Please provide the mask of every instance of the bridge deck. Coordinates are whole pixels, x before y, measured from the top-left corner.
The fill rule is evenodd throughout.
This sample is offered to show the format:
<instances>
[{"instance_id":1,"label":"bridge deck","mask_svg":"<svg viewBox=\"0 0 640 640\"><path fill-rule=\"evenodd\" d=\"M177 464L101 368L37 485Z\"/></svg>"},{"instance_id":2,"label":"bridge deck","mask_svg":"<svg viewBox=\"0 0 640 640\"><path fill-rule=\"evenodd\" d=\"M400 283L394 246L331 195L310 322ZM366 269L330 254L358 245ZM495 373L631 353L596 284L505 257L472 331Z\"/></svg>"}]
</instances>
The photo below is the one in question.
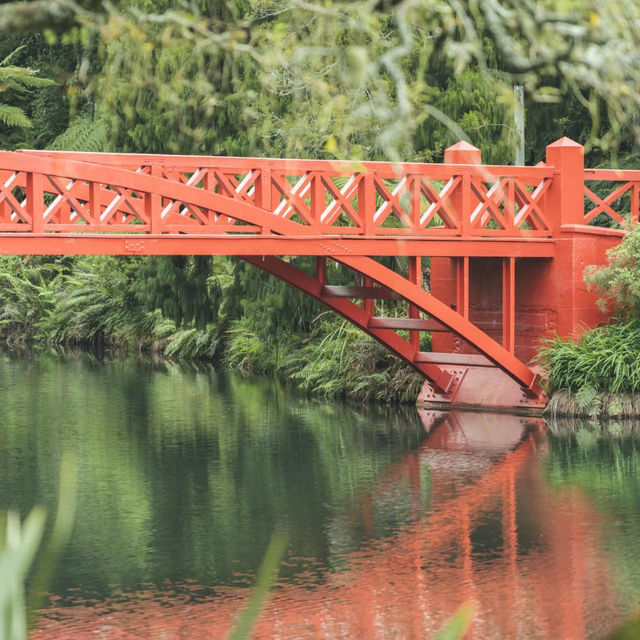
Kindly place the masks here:
<instances>
[{"instance_id":1,"label":"bridge deck","mask_svg":"<svg viewBox=\"0 0 640 640\"><path fill-rule=\"evenodd\" d=\"M0 254L57 255L61 254L84 255L221 255L340 256L356 255L373 256L480 257L554 258L555 253L555 240L546 238L474 239L463 243L457 238L407 238L403 239L324 235L301 236L226 234L154 234L148 233L126 234L66 233L0 232Z\"/></svg>"}]
</instances>

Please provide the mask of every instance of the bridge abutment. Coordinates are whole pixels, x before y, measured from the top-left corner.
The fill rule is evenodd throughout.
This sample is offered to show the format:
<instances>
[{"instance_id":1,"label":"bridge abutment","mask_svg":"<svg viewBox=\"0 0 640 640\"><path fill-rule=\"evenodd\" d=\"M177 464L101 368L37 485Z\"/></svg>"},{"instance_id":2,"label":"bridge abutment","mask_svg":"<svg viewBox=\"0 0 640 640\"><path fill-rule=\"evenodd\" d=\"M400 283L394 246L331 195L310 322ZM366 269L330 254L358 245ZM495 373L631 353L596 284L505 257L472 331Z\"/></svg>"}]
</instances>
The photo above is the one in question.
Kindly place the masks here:
<instances>
[{"instance_id":1,"label":"bridge abutment","mask_svg":"<svg viewBox=\"0 0 640 640\"><path fill-rule=\"evenodd\" d=\"M567 337L607 321L608 316L599 309L596 294L587 287L583 278L585 268L590 265L602 265L607 262L606 251L620 243L622 231L584 225L584 172L583 147L564 137L547 148L547 165L556 168L558 173L547 193L547 206L553 217L554 241L554 258L528 258L515 256L512 302L505 277L508 257L432 257L430 267L430 285L432 295L468 318L491 338L508 349L522 362L535 366L535 357L542 341L555 335ZM489 407L511 410L534 410L544 405L544 399L535 398L499 369L467 367L456 372L460 380L447 397L435 395L429 383L425 383L418 403L447 403L453 406ZM474 355L479 352L460 337L448 331L432 334L433 351ZM479 150L474 157L467 145L463 161L480 162ZM446 162L460 162L458 149L446 156ZM513 324L513 345L509 344L509 323Z\"/></svg>"}]
</instances>

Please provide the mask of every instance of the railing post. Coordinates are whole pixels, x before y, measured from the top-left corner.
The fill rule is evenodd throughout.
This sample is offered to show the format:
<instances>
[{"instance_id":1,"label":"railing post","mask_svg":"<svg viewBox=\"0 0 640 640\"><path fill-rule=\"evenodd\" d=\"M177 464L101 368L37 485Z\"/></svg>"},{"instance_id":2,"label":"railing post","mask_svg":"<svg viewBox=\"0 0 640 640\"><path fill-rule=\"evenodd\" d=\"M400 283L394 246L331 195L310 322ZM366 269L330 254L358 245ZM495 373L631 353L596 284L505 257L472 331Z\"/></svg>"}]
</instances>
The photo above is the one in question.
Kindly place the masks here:
<instances>
[{"instance_id":1,"label":"railing post","mask_svg":"<svg viewBox=\"0 0 640 640\"><path fill-rule=\"evenodd\" d=\"M161 224L162 220L161 216L162 212L161 203L161 198L159 195L152 193L147 193L145 196L145 212L149 222L150 234L161 234ZM150 165L150 175L155 176L161 176L162 174L161 168L155 164Z\"/></svg>"},{"instance_id":2,"label":"railing post","mask_svg":"<svg viewBox=\"0 0 640 640\"><path fill-rule=\"evenodd\" d=\"M512 255L511 257L503 258L502 273L502 297L503 317L502 321L503 335L502 346L513 354L515 349L515 311L516 307L515 300L515 259Z\"/></svg>"},{"instance_id":3,"label":"railing post","mask_svg":"<svg viewBox=\"0 0 640 640\"><path fill-rule=\"evenodd\" d=\"M321 222L321 217L326 207L326 202L325 191L320 173L318 171L311 179L311 183L309 195L310 197L310 205L311 217L315 225L319 225Z\"/></svg>"},{"instance_id":4,"label":"railing post","mask_svg":"<svg viewBox=\"0 0 640 640\"><path fill-rule=\"evenodd\" d=\"M408 256L408 279L414 284L422 288L422 275L421 256ZM418 351L420 346L420 331L410 330L409 333L409 341ZM416 319L420 318L420 312L419 308L409 302L408 313L409 318Z\"/></svg>"},{"instance_id":5,"label":"railing post","mask_svg":"<svg viewBox=\"0 0 640 640\"><path fill-rule=\"evenodd\" d=\"M471 176L463 173L460 185L452 195L451 202L454 209L458 214L460 221L460 232L463 239L470 237L471 223L471 214L473 210L473 201L471 195ZM456 276L456 310L467 320L469 316L469 258L465 257L455 258ZM444 159L446 164L464 164L481 165L481 150L466 142L461 141L445 150Z\"/></svg>"},{"instance_id":6,"label":"railing post","mask_svg":"<svg viewBox=\"0 0 640 640\"><path fill-rule=\"evenodd\" d=\"M469 257L466 256L461 258L456 258L456 308L458 313L466 319L469 319Z\"/></svg>"},{"instance_id":7,"label":"railing post","mask_svg":"<svg viewBox=\"0 0 640 640\"><path fill-rule=\"evenodd\" d=\"M255 191L255 202L256 206L260 207L272 213L275 203L275 198L272 198L274 191L272 185L272 167L266 163L261 163L259 167L260 174L256 182ZM262 227L261 234L267 234L271 231L266 227Z\"/></svg>"},{"instance_id":8,"label":"railing post","mask_svg":"<svg viewBox=\"0 0 640 640\"><path fill-rule=\"evenodd\" d=\"M563 225L584 225L584 150L583 146L567 137L564 137L546 147L546 164L558 170L559 174L554 176L552 184L547 193L547 204L552 218L554 235L558 235Z\"/></svg>"},{"instance_id":9,"label":"railing post","mask_svg":"<svg viewBox=\"0 0 640 640\"><path fill-rule=\"evenodd\" d=\"M462 174L462 179L460 184L450 198L454 209L458 213L460 221L460 229L462 238L468 237L470 229L470 218L472 211L471 188L469 174ZM444 160L445 164L462 164L481 165L481 151L472 145L463 141L461 141L456 144L446 149L444 155Z\"/></svg>"},{"instance_id":10,"label":"railing post","mask_svg":"<svg viewBox=\"0 0 640 640\"><path fill-rule=\"evenodd\" d=\"M44 212L43 189L43 175L36 173L30 172L27 174L26 189L26 201L27 213L31 216L32 228L33 233L44 233Z\"/></svg>"},{"instance_id":11,"label":"railing post","mask_svg":"<svg viewBox=\"0 0 640 640\"><path fill-rule=\"evenodd\" d=\"M373 235L375 232L374 215L376 210L376 194L374 182L374 177L370 169L365 169L358 186L358 212L362 221L363 226L362 231L364 235Z\"/></svg>"}]
</instances>

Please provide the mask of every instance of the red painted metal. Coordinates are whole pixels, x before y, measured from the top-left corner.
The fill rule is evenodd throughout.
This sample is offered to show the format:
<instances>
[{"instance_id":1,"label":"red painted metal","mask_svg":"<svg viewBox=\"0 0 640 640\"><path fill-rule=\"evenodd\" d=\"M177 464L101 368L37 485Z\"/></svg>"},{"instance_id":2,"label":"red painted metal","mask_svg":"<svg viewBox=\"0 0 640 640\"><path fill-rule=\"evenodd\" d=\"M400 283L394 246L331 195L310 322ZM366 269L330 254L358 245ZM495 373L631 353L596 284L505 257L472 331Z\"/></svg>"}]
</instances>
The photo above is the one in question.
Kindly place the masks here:
<instances>
[{"instance_id":1,"label":"red painted metal","mask_svg":"<svg viewBox=\"0 0 640 640\"><path fill-rule=\"evenodd\" d=\"M527 364L535 339L557 328L564 336L582 322L594 323L600 317L591 295L579 284L585 264L602 261L605 249L619 241L623 230L598 227L606 216L615 226L639 219L640 172L583 169L583 148L565 137L547 148L546 166L516 167L482 165L480 150L462 142L445 151L445 164L392 163L32 151L0 152L0 254L236 255L297 287L343 315L417 369L428 381L422 398L440 402L472 403L474 395L494 404L540 405L544 400L539 377ZM349 287L328 284L327 257L352 269L356 281ZM406 300L406 318L376 317L376 301L391 298ZM310 276L277 256L316 256L315 273ZM381 256L407 256L408 270L406 277L375 260ZM420 331L433 331L434 354L420 353ZM532 302L550 309L556 323L550 326L541 312L524 310ZM422 285L422 257L431 258L430 291ZM584 197L594 205L585 211Z\"/></svg>"},{"instance_id":2,"label":"red painted metal","mask_svg":"<svg viewBox=\"0 0 640 640\"><path fill-rule=\"evenodd\" d=\"M397 329L413 331L417 332L422 331L427 331L431 332L438 331L446 331L447 329L440 323L432 319L414 318L375 317L372 317L368 326L378 328Z\"/></svg>"},{"instance_id":3,"label":"red painted metal","mask_svg":"<svg viewBox=\"0 0 640 640\"><path fill-rule=\"evenodd\" d=\"M357 298L366 299L401 299L401 296L395 292L383 287L375 286L337 286L325 285L323 288L323 295L329 297Z\"/></svg>"},{"instance_id":4,"label":"red painted metal","mask_svg":"<svg viewBox=\"0 0 640 640\"><path fill-rule=\"evenodd\" d=\"M421 288L422 288L422 281L421 260L421 256L409 256L408 261L408 277L411 282ZM412 345L418 350L420 346L420 335L418 330L409 326L409 340ZM420 312L419 308L409 302L408 311L409 319L413 321L416 325L416 321L420 322Z\"/></svg>"},{"instance_id":5,"label":"red painted metal","mask_svg":"<svg viewBox=\"0 0 640 640\"><path fill-rule=\"evenodd\" d=\"M465 256L456 260L456 310L467 320L469 316L469 256Z\"/></svg>"},{"instance_id":6,"label":"red painted metal","mask_svg":"<svg viewBox=\"0 0 640 640\"><path fill-rule=\"evenodd\" d=\"M419 238L551 238L553 229L547 224L541 224L541 197L556 174L552 168L473 166L275 160L247 158L212 158L40 152L0 152L0 179L9 186L0 192L0 199L7 199L14 216L0 222L0 231L21 231L31 223L30 208L36 206L38 223L47 231L157 233L214 234L231 232L249 234L264 230L296 236L319 236ZM25 186L29 176L42 176L43 190L54 197L54 202L45 207L37 195L22 204L10 196L9 188ZM518 213L501 211L511 190L521 207ZM462 213L452 204L462 195L470 206ZM90 207L91 184L94 188L94 207Z\"/></svg>"},{"instance_id":7,"label":"red painted metal","mask_svg":"<svg viewBox=\"0 0 640 640\"><path fill-rule=\"evenodd\" d=\"M348 299L324 295L325 288L319 280L308 275L282 259L272 256L266 256L259 258L252 256L239 256L249 263L281 279L304 292L337 312L356 326L387 347L430 380L439 391L446 395L454 378L449 373L437 366L420 362L416 359L417 351L409 342L390 329L378 328L371 324L371 314L365 309L359 306Z\"/></svg>"},{"instance_id":8,"label":"red painted metal","mask_svg":"<svg viewBox=\"0 0 640 640\"><path fill-rule=\"evenodd\" d=\"M503 335L502 344L510 353L514 353L515 345L515 258L511 257L507 258L503 258L503 274L502 297L503 317L502 321Z\"/></svg>"}]
</instances>

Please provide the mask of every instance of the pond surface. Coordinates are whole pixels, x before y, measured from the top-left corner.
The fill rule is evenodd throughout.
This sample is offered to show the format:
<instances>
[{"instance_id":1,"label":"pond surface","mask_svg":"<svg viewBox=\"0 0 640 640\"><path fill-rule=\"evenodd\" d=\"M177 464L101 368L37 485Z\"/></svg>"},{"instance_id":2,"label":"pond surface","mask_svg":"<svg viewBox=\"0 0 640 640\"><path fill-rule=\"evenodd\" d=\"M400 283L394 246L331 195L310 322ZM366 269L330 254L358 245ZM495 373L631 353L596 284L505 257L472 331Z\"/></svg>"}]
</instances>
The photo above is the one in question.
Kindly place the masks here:
<instances>
[{"instance_id":1,"label":"pond surface","mask_svg":"<svg viewBox=\"0 0 640 640\"><path fill-rule=\"evenodd\" d=\"M15 509L26 515L35 503L55 509L61 457L66 453L78 461L79 484L73 533L58 563L33 638L224 638L243 606L273 533L286 532L287 544L276 583L255 631L255 638L337 639L432 638L461 603L470 603L476 613L468 638L602 638L636 610L640 599L640 444L630 429L620 427L614 437L603 437L580 423L553 435L540 420L487 414L450 414L411 410L387 412L296 397L276 385L168 365L43 356L0 360L3 437L0 441L0 510Z\"/></svg>"}]
</instances>

